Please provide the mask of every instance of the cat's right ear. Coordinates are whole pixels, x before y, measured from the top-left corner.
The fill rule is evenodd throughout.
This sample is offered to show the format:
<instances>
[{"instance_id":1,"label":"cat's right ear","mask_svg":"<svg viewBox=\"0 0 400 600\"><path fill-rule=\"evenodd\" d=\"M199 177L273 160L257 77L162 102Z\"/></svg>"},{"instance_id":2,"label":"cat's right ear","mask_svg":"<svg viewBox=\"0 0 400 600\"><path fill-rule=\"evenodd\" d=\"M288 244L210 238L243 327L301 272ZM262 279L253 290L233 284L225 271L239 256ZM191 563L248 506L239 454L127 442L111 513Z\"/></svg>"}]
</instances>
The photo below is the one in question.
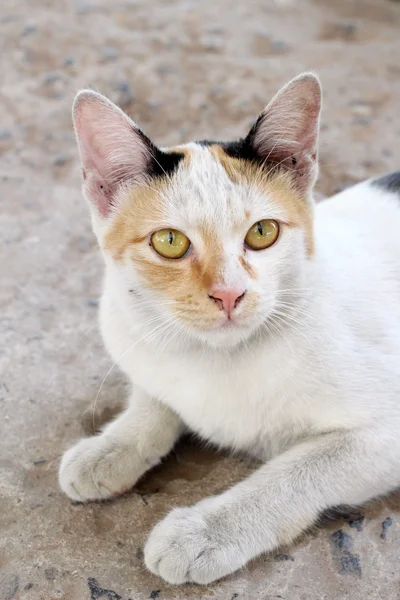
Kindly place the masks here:
<instances>
[{"instance_id":1,"label":"cat's right ear","mask_svg":"<svg viewBox=\"0 0 400 600\"><path fill-rule=\"evenodd\" d=\"M73 106L73 121L79 149L84 183L84 190L86 195L102 217L107 217L115 204L117 192L122 183L144 179L154 154L152 143L140 130L130 118L114 104L103 96L91 90L83 90L76 96Z\"/></svg>"}]
</instances>

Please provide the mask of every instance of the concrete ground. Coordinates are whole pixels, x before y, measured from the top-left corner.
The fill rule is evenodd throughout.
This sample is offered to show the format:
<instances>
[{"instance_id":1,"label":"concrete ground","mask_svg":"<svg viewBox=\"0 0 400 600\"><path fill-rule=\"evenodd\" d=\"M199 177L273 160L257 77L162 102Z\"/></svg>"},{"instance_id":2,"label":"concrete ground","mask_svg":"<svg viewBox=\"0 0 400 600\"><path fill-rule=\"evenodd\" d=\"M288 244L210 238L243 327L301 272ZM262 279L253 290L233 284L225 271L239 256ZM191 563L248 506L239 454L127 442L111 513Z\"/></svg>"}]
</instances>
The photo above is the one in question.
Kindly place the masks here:
<instances>
[{"instance_id":1,"label":"concrete ground","mask_svg":"<svg viewBox=\"0 0 400 600\"><path fill-rule=\"evenodd\" d=\"M159 468L150 474L130 493L110 503L74 506L58 489L57 470L61 453L93 426L91 406L110 364L96 330L96 306L101 284L102 266L80 191L80 176L69 111L75 90L89 84L121 104L160 145L192 139L240 136L279 85L306 68L319 72L325 89L319 192L330 193L352 182L400 167L400 4L390 0L279 0L215 1L78 0L17 0L0 4L0 182L1 186L0 341L0 600L112 600L177 599L400 600L400 495L376 503L354 515L325 524L275 556L263 556L238 573L206 588L192 585L174 588L145 571L142 558L143 543L152 525L174 505L184 505L221 490L253 469L245 459L224 456L184 444ZM119 408L127 387L116 368L106 379L95 414L96 424Z\"/></svg>"}]
</instances>

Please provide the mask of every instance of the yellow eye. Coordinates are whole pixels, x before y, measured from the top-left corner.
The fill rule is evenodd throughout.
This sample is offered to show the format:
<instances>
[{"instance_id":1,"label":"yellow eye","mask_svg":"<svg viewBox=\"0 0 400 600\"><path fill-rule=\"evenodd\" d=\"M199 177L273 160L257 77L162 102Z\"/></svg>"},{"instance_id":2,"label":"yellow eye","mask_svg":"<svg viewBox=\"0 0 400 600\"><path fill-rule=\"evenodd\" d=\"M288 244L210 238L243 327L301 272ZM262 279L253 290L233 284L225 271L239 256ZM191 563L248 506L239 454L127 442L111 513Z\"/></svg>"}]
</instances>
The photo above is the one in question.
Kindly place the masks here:
<instances>
[{"instance_id":1,"label":"yellow eye","mask_svg":"<svg viewBox=\"0 0 400 600\"><path fill-rule=\"evenodd\" d=\"M246 243L252 250L261 250L269 247L276 242L279 235L279 225L277 221L270 219L265 219L254 224L249 230L245 238Z\"/></svg>"},{"instance_id":2,"label":"yellow eye","mask_svg":"<svg viewBox=\"0 0 400 600\"><path fill-rule=\"evenodd\" d=\"M190 247L190 241L185 234L177 230L171 229L163 229L152 234L151 239L151 243L155 251L160 255L166 258L173 259L178 259L184 256Z\"/></svg>"}]
</instances>

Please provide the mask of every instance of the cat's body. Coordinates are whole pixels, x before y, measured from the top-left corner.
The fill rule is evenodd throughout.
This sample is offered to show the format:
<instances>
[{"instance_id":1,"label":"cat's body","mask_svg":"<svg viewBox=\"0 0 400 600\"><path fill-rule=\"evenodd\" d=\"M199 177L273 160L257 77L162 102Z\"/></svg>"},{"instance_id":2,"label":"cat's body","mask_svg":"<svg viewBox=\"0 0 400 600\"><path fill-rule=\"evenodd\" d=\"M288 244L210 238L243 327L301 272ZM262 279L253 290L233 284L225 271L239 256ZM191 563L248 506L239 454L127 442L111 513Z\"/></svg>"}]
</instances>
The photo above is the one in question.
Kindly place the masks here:
<instances>
[{"instance_id":1,"label":"cat's body","mask_svg":"<svg viewBox=\"0 0 400 600\"><path fill-rule=\"evenodd\" d=\"M74 500L102 499L131 487L140 476L168 452L186 428L218 446L246 452L266 462L254 475L220 496L204 500L195 507L175 510L153 530L144 552L147 566L170 582L209 582L244 565L251 557L292 540L314 521L323 510L339 504L358 504L400 486L400 236L400 177L360 184L312 208L309 195L315 177L314 162L318 111L315 107L309 116L311 126L302 134L306 142L303 148L298 140L275 157L275 165L298 155L290 170L260 176L260 168L253 172L254 156L215 144L193 144L166 151L175 161L181 152L185 155L179 166L174 165L165 188L156 183L135 184L132 189L119 182L109 213L104 202L103 186L111 181L109 172L101 179L104 162L99 161L98 137L94 156L88 152L79 113L76 122L86 177L95 164L94 179L86 181L86 193L93 202L93 185L104 180L92 221L106 260L106 279L100 314L101 331L110 354L132 381L133 389L128 409L98 437L84 440L65 454L59 477L63 488ZM177 262L158 258L140 231L152 231L154 225L185 231L194 249ZM278 241L259 253L241 245L248 228L259 219L279 220L281 229ZM273 144L265 149L253 141L259 152L275 152L283 129L273 137ZM298 78L293 88L311 83ZM284 90L286 107L291 88Z\"/></svg>"},{"instance_id":2,"label":"cat's body","mask_svg":"<svg viewBox=\"0 0 400 600\"><path fill-rule=\"evenodd\" d=\"M393 326L400 321L400 197L366 181L318 205L315 212L316 251L306 278L308 288L297 292L303 298L298 311L285 325L284 336L274 329L255 334L253 340L233 351L202 347L182 340L175 345L176 336L157 334L148 343L146 338L154 329L154 322L143 327L143 311L125 311L121 307L124 303L112 278L106 278L101 317L103 337L113 358L134 382L152 396L159 398L179 414L190 429L216 445L246 451L262 459L283 451L290 444L305 436L337 429L367 426L396 415L400 426L400 327Z\"/></svg>"}]
</instances>

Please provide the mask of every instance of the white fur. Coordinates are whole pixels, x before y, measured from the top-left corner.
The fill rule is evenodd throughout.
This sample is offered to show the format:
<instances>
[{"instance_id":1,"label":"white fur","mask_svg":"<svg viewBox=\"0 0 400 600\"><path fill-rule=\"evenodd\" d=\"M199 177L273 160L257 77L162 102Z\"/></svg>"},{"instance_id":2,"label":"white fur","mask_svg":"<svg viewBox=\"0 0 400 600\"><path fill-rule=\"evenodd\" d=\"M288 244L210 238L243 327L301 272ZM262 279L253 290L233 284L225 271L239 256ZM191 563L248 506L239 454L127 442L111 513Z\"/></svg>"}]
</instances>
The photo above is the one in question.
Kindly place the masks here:
<instances>
[{"instance_id":1,"label":"white fur","mask_svg":"<svg viewBox=\"0 0 400 600\"><path fill-rule=\"evenodd\" d=\"M238 253L248 224L243 217L245 209L251 211L250 225L261 218L285 218L284 209L259 192L232 184L207 149L196 147L197 158L190 169L178 173L168 195L171 225L186 232L201 256L202 241L196 230L202 219L219 227L220 235L226 240L223 282L232 284L239 280L259 295L257 307L251 319L241 321L239 306L237 326L230 329L199 330L182 325L174 306L155 296L134 271L132 261L117 262L105 251L106 281L100 312L101 331L111 356L132 380L133 390L127 410L95 438L81 441L64 455L60 471L60 485L73 500L84 500L108 497L132 486L140 476L167 454L185 427L219 446L247 452L264 462L252 476L218 496L206 499L192 507L175 509L151 532L145 548L146 567L172 584L192 581L205 584L234 571L259 554L292 541L327 508L343 504L358 504L400 486L400 237L400 198L366 181L318 205L315 210L315 254L308 258L302 234L298 228L284 228L277 244L264 252L252 253L250 259L260 276L251 282L238 263ZM93 224L101 245L108 225L93 212ZM244 219L243 232L233 236L230 227L233 218ZM127 291L135 285L142 295L140 301ZM225 211L227 197L230 202L230 218Z\"/></svg>"},{"instance_id":2,"label":"white fur","mask_svg":"<svg viewBox=\"0 0 400 600\"><path fill-rule=\"evenodd\" d=\"M258 553L273 550L280 544L290 542L325 509L338 504L358 504L400 485L400 445L398 434L400 423L400 267L400 199L366 182L318 205L315 217L316 249L314 258L302 261L303 280L302 308L292 326L289 320L282 335L271 330L271 335L249 338L247 346L207 348L189 338L169 345L155 336L146 343L146 335L154 326L141 325L142 313L133 314L120 298L128 295L109 266L101 310L101 327L108 349L134 383L134 389L129 408L98 437L82 441L64 456L60 474L61 487L76 501L107 497L133 485L139 476L168 452L180 433L179 419L199 435L223 447L247 451L268 462L250 478L216 498L207 499L192 508L174 510L151 534L144 552L147 566L172 584L193 581L207 583L237 569ZM127 334L136 319L137 330Z\"/></svg>"}]
</instances>

